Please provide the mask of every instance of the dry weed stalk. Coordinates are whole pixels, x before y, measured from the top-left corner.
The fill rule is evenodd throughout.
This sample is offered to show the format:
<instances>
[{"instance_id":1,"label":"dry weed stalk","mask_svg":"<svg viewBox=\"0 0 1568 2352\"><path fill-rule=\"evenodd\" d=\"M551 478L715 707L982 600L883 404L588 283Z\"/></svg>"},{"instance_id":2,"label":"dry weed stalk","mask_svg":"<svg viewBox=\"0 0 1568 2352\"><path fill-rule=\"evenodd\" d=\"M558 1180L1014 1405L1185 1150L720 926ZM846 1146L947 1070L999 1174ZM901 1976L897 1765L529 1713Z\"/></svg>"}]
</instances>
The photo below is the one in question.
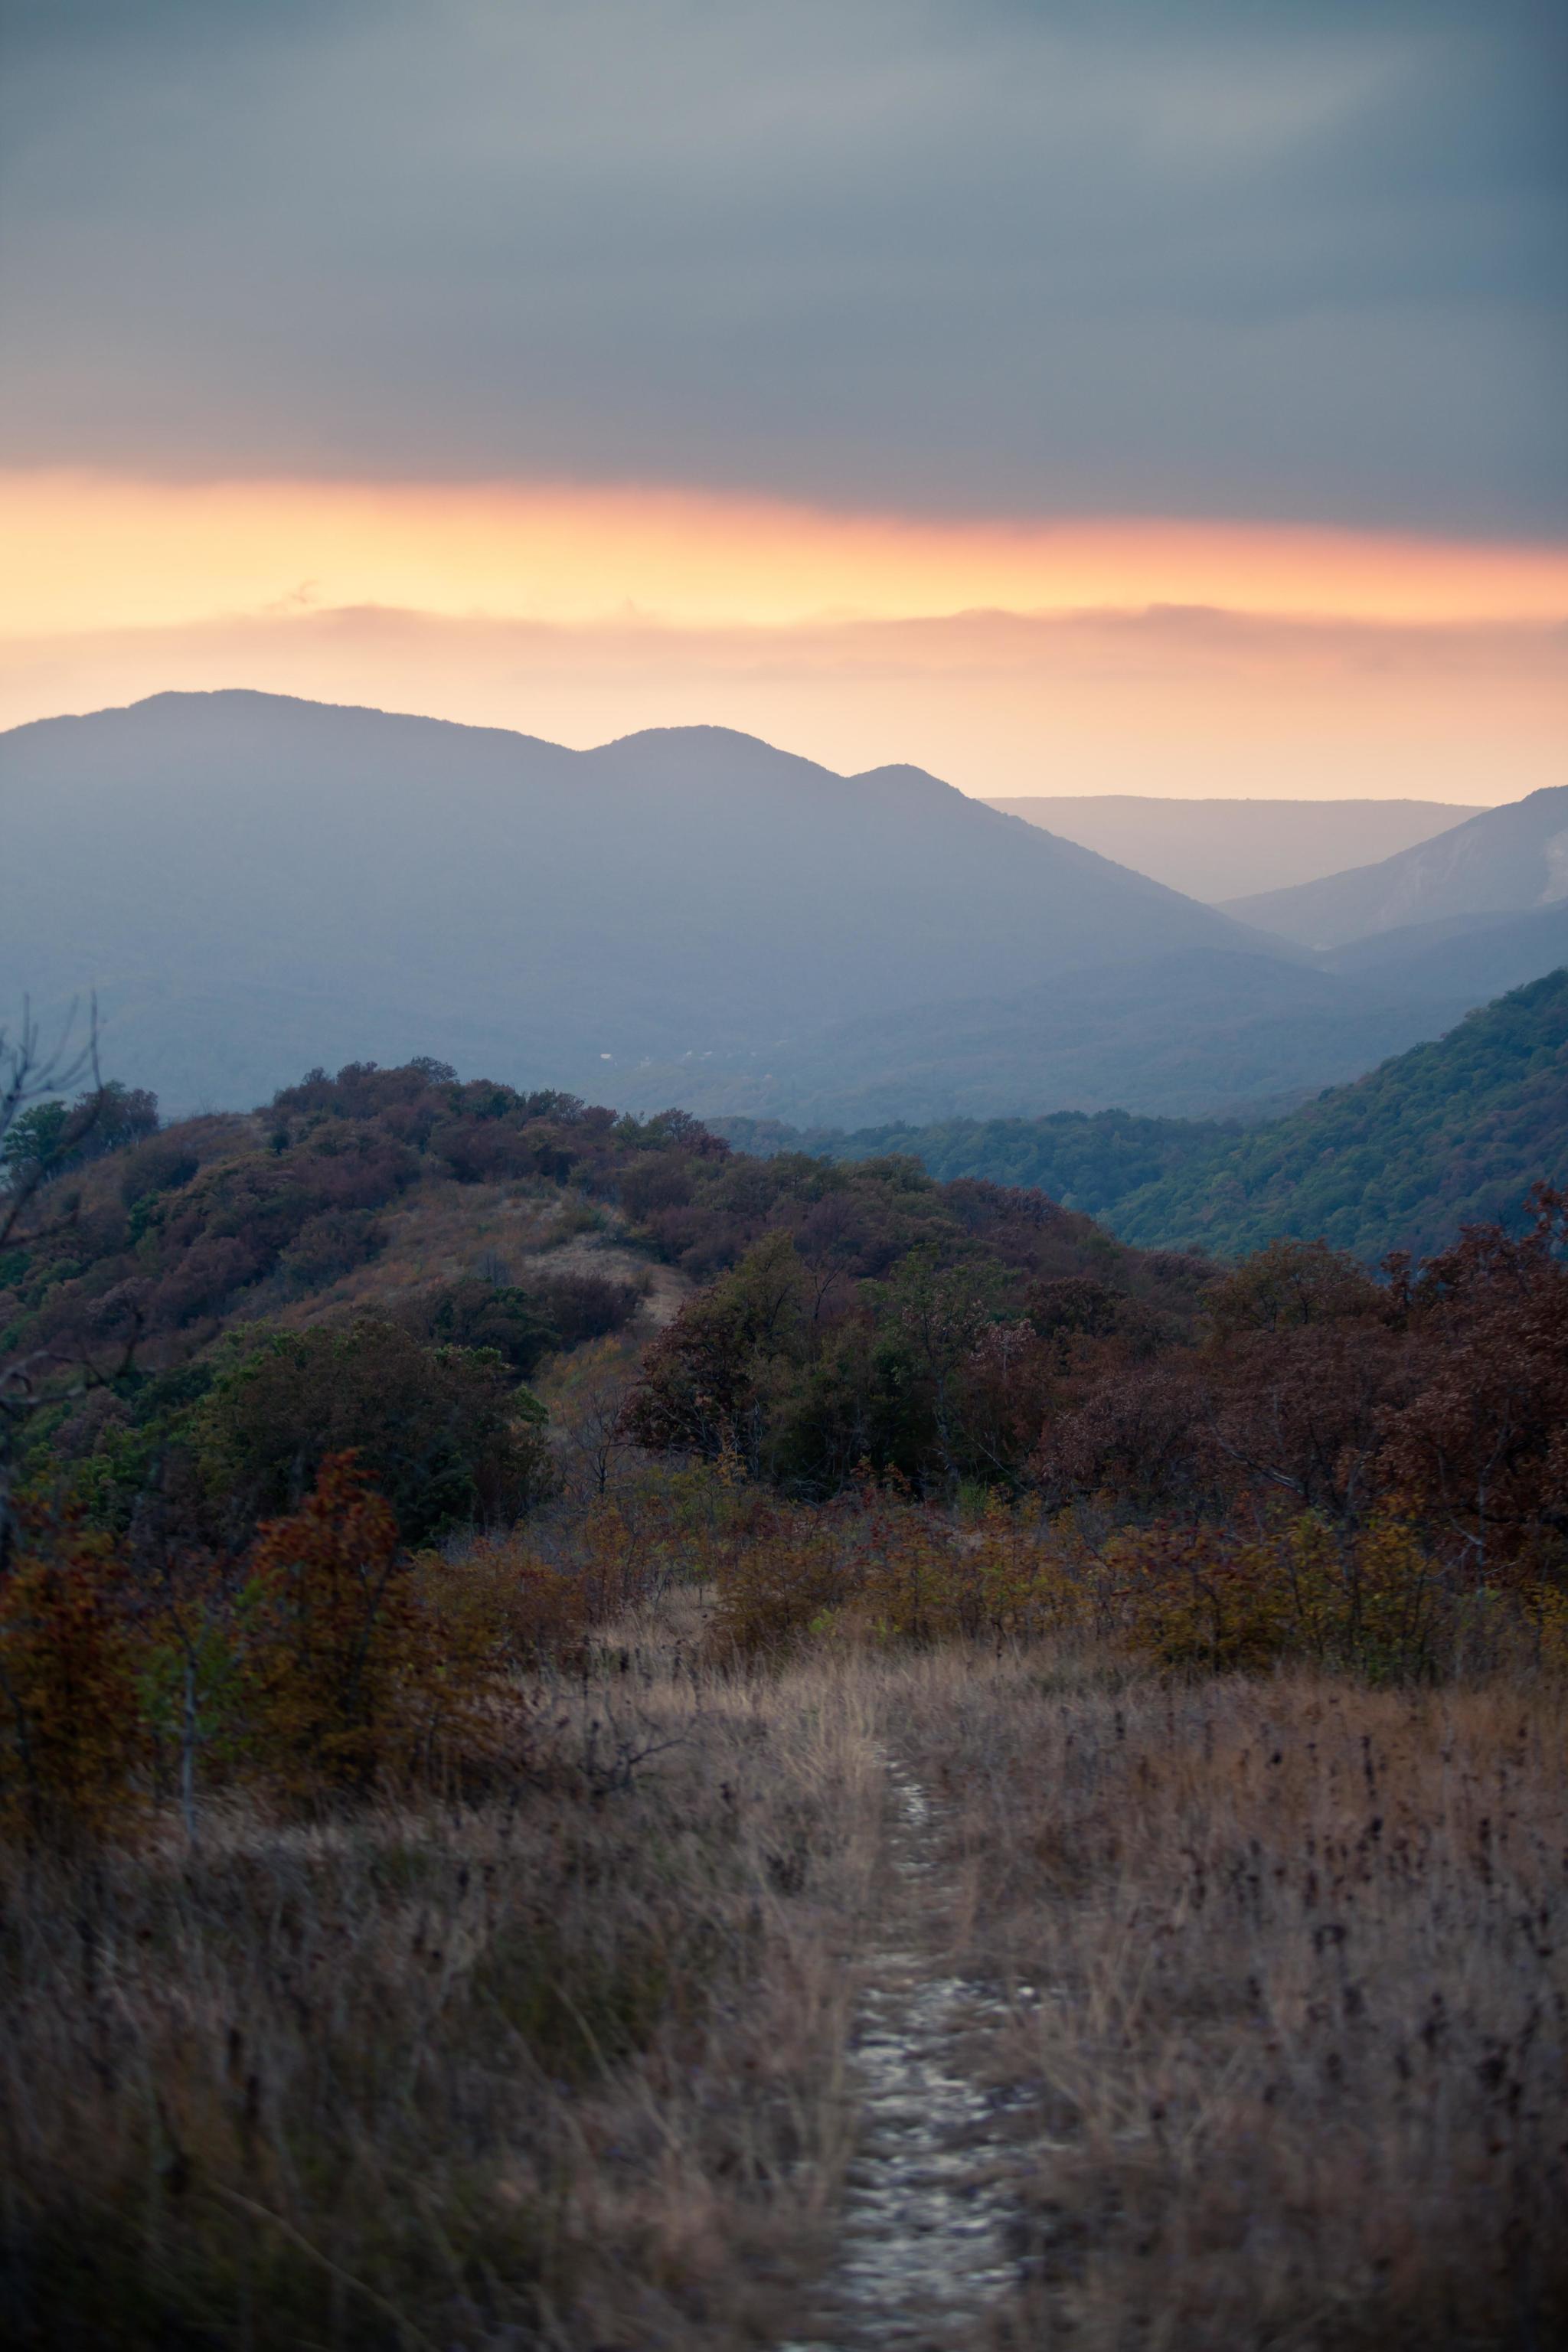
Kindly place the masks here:
<instances>
[{"instance_id":1,"label":"dry weed stalk","mask_svg":"<svg viewBox=\"0 0 1568 2352\"><path fill-rule=\"evenodd\" d=\"M849 1993L845 1958L865 1914L879 1842L874 1692L842 1664L743 1685L690 1673L680 1639L645 1621L626 1626L598 1673L552 1681L543 1709L559 1768L460 1810L428 1801L284 1825L241 1801L210 1806L195 1852L179 1835L89 1860L11 1851L0 1893L0 2337L17 2346L358 2345L733 2346L779 2330L788 2290L824 2237L847 2126L837 2091ZM630 1738L630 1768L595 1778L611 1747Z\"/></svg>"},{"instance_id":2,"label":"dry weed stalk","mask_svg":"<svg viewBox=\"0 0 1568 2352\"><path fill-rule=\"evenodd\" d=\"M1568 1918L1561 1810L1568 1714L1562 1688L1531 1684L1403 1694L1305 1677L1163 1685L1082 1664L1049 1675L1026 1661L982 1671L951 1652L912 1669L908 1740L951 1798L954 1866L968 1885L963 1964L1013 1989L1014 2029L988 2055L999 2083L1029 2089L1012 2127L1040 2146L1019 2252L1028 2284L1003 2342L1068 2341L1088 2352L1146 2344L1182 2352L1271 2345L1314 2348L1545 2346L1568 2327L1568 2253L1560 2227L1568 2185Z\"/></svg>"}]
</instances>

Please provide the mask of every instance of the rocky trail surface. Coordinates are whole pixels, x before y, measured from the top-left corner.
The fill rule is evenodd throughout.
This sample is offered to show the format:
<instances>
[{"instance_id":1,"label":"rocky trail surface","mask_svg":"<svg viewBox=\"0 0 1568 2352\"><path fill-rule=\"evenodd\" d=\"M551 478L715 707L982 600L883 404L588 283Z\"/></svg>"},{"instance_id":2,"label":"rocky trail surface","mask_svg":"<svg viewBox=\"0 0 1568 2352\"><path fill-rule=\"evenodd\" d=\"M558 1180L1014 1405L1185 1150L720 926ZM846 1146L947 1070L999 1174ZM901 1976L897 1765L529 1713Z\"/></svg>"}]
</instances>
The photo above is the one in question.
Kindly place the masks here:
<instances>
[{"instance_id":1,"label":"rocky trail surface","mask_svg":"<svg viewBox=\"0 0 1568 2352\"><path fill-rule=\"evenodd\" d=\"M847 2176L837 2256L817 2291L809 2330L780 2347L780 2352L954 2352L986 2341L985 2324L1017 2282L1016 2182L1026 2152L1009 2128L1011 2098L988 2086L981 2060L987 2039L1012 2013L998 1992L950 1972L943 1957L953 1910L953 1890L941 1856L937 1809L907 1769L889 1759L890 1894L880 1942L867 1956L850 2057L859 2129Z\"/></svg>"}]
</instances>

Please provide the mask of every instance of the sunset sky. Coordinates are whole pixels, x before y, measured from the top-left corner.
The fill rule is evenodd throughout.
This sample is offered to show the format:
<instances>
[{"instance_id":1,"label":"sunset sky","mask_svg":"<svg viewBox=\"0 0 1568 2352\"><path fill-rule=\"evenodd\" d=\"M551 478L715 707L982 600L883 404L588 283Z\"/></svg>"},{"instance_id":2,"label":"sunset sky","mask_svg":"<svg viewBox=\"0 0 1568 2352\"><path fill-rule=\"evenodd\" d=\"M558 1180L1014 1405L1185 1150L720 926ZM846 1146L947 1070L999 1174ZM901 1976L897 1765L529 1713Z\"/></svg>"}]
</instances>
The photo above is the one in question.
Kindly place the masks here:
<instances>
[{"instance_id":1,"label":"sunset sky","mask_svg":"<svg viewBox=\"0 0 1568 2352\"><path fill-rule=\"evenodd\" d=\"M721 721L847 768L911 759L978 793L1124 791L1503 800L1564 776L1568 728L1568 217L1563 13L1544 0L6 0L0 275L5 326L0 458L0 725L178 687L247 685L495 723L585 745L647 724Z\"/></svg>"}]
</instances>

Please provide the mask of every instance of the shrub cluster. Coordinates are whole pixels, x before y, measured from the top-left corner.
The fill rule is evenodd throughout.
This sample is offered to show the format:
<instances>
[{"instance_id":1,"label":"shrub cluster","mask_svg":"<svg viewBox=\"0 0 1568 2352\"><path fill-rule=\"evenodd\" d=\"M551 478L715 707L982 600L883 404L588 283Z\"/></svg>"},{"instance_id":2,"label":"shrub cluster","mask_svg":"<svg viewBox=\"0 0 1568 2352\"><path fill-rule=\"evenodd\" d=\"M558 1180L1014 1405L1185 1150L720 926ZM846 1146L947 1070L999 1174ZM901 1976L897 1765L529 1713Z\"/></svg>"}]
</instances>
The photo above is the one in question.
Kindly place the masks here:
<instances>
[{"instance_id":1,"label":"shrub cluster","mask_svg":"<svg viewBox=\"0 0 1568 2352\"><path fill-rule=\"evenodd\" d=\"M235 1559L175 1545L158 1551L34 1512L0 1593L0 1825L58 1837L127 1831L159 1801L194 1804L198 1790L249 1782L292 1806L487 1773L504 1754L514 1769L527 1765L513 1679L520 1667L570 1661L580 1650L595 1586L538 1558L519 1537L479 1540L458 1558L405 1544L394 1509L351 1452L329 1455L297 1509L266 1523Z\"/></svg>"},{"instance_id":2,"label":"shrub cluster","mask_svg":"<svg viewBox=\"0 0 1568 2352\"><path fill-rule=\"evenodd\" d=\"M91 1126L81 1110L43 1104L14 1125L5 1150L51 1180L37 1234L0 1258L0 1365L23 1354L77 1360L135 1335L141 1357L162 1367L201 1351L232 1318L319 1291L377 1255L386 1238L381 1213L424 1182L521 1181L616 1198L623 1175L642 1180L665 1161L723 1158L728 1147L678 1112L638 1122L554 1092L526 1094L486 1082L460 1085L444 1066L421 1060L394 1070L351 1064L331 1079L318 1071L252 1117L205 1117L157 1133L153 1098L106 1088ZM548 1348L616 1328L631 1310L622 1287L560 1276L531 1305L539 1328L524 1370Z\"/></svg>"}]
</instances>

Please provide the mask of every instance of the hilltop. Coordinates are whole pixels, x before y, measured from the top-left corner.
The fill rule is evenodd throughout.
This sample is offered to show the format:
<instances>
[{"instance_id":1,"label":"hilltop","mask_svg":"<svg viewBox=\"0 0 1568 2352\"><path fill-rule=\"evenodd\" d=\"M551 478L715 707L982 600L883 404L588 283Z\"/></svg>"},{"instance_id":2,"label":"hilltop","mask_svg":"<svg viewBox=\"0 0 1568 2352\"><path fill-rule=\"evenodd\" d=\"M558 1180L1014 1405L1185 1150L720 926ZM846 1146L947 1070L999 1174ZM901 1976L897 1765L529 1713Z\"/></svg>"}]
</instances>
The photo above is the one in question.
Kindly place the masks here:
<instances>
[{"instance_id":1,"label":"hilltop","mask_svg":"<svg viewBox=\"0 0 1568 2352\"><path fill-rule=\"evenodd\" d=\"M284 1088L266 1109L127 1129L127 1139L81 1168L62 1164L34 1205L35 1239L0 1257L0 1377L38 1367L126 1363L41 1430L49 1454L79 1465L102 1512L128 1511L153 1457L174 1452L205 1465L196 1482L222 1510L285 1506L335 1442L359 1444L380 1481L435 1533L447 1510L521 1508L532 1474L514 1425L538 1419L528 1383L569 1392L584 1350L610 1391L670 1320L772 1236L813 1290L813 1319L860 1314L885 1336L883 1436L800 1434L792 1476L807 1490L834 1487L868 1446L923 1476L934 1444L915 1377L899 1372L902 1311L922 1284L958 1281L970 1305L1081 1282L1153 1329L1190 1326L1208 1270L1169 1254L1147 1258L1039 1193L973 1182L939 1184L900 1159L843 1168L798 1153L759 1164L678 1111L641 1122L552 1092L527 1097L424 1061L384 1071L363 1063ZM235 1398L268 1397L261 1424L229 1425ZM254 1388L257 1366L277 1363L280 1392ZM216 1539L200 1495L189 1506L205 1539Z\"/></svg>"}]
</instances>

